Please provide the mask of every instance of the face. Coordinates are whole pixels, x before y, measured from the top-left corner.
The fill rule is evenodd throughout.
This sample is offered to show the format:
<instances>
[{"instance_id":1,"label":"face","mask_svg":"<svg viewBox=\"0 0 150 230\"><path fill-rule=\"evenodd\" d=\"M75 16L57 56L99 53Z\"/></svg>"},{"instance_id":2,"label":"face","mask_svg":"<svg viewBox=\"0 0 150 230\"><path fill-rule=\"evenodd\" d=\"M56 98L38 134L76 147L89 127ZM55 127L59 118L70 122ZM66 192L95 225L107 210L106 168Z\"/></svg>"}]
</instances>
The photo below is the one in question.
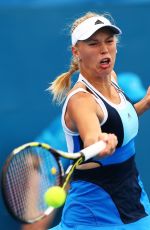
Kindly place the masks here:
<instances>
[{"instance_id":1,"label":"face","mask_svg":"<svg viewBox=\"0 0 150 230\"><path fill-rule=\"evenodd\" d=\"M113 69L115 63L116 55L116 46L117 40L115 35L110 30L105 28L106 29L103 29L99 30L88 39L83 41L79 41L77 45L72 49L73 53L74 56L80 59L80 70L83 75L85 74L90 76L105 76L110 74Z\"/></svg>"}]
</instances>

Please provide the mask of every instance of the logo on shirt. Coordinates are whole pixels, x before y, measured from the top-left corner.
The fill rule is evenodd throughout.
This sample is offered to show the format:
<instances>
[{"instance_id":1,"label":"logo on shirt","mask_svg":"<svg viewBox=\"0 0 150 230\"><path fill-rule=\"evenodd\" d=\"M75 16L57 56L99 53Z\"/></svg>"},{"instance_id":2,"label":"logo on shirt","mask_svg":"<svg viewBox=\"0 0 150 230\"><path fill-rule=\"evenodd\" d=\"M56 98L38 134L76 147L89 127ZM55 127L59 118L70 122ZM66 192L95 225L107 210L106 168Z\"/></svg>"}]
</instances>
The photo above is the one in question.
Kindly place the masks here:
<instances>
[{"instance_id":1,"label":"logo on shirt","mask_svg":"<svg viewBox=\"0 0 150 230\"><path fill-rule=\"evenodd\" d=\"M132 118L131 117L130 113L128 113L128 119Z\"/></svg>"}]
</instances>

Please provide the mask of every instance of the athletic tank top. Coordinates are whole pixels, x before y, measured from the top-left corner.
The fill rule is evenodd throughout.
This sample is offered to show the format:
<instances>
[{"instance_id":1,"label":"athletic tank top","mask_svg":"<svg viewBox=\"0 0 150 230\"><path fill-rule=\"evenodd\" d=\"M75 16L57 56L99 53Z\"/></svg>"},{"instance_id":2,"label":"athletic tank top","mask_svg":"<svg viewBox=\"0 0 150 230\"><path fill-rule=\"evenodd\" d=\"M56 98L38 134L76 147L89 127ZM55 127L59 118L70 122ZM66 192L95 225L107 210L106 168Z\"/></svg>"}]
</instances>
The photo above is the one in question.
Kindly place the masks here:
<instances>
[{"instance_id":1,"label":"athletic tank top","mask_svg":"<svg viewBox=\"0 0 150 230\"><path fill-rule=\"evenodd\" d=\"M84 170L76 169L73 175L71 185L63 211L62 216L62 222L65 226L88 225L104 227L105 226L115 226L132 223L150 214L150 207L148 198L145 192L136 167L135 160L135 154L134 139L138 131L138 118L135 110L132 104L116 83L112 79L112 84L118 91L121 103L117 104L112 103L108 100L98 91L80 74L78 81L84 83L89 92L82 88L79 88L71 92L68 96L64 104L62 114L62 123L66 138L69 153L70 152L77 152L83 148L83 143L78 132L73 132L69 129L67 127L64 120L66 110L69 99L75 94L79 92L89 93L90 92L103 111L104 115L104 118L100 125L103 132L110 133L115 133L118 139L118 145L113 155L99 160L94 158L89 160L100 163L100 167Z\"/></svg>"},{"instance_id":2,"label":"athletic tank top","mask_svg":"<svg viewBox=\"0 0 150 230\"><path fill-rule=\"evenodd\" d=\"M113 86L116 88L119 94L121 102L119 104L115 104L106 99L99 91L97 91L80 73L78 81L83 83L89 89L97 103L99 104L103 112L104 116L102 123L100 124L102 132L113 133L117 136L118 140L118 145L116 150L114 154L104 159L100 160L100 163L104 165L121 162L127 159L132 156L135 152L134 143L134 139L137 134L138 130L138 118L135 110L128 98L124 95L122 91L116 83L112 81ZM78 88L71 92L67 98L64 104L62 112L62 124L66 138L68 150L70 152L77 152L83 148L83 143L80 137L78 132L74 132L69 129L66 125L64 119L66 109L69 99L74 95L79 92L90 93L82 88Z\"/></svg>"}]
</instances>

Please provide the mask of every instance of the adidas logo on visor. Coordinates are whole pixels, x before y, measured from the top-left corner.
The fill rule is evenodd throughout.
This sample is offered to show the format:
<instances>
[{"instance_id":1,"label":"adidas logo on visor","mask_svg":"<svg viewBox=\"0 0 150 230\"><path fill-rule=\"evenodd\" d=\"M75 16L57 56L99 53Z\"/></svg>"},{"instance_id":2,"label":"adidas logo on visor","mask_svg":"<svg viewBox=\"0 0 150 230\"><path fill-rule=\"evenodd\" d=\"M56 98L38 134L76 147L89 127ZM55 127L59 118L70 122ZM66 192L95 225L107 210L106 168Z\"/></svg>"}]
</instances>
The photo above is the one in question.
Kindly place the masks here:
<instances>
[{"instance_id":1,"label":"adidas logo on visor","mask_svg":"<svg viewBox=\"0 0 150 230\"><path fill-rule=\"evenodd\" d=\"M98 19L95 23L95 25L99 24L103 24L105 23L99 20Z\"/></svg>"}]
</instances>

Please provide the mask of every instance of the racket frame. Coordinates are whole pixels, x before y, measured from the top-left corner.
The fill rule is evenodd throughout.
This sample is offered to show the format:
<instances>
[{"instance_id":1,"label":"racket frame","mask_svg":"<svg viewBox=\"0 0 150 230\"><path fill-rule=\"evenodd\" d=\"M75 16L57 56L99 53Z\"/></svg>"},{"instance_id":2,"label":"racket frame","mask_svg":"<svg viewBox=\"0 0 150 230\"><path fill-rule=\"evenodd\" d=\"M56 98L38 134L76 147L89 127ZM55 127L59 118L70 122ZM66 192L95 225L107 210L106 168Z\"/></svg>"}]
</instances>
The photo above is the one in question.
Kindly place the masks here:
<instances>
[{"instance_id":1,"label":"racket frame","mask_svg":"<svg viewBox=\"0 0 150 230\"><path fill-rule=\"evenodd\" d=\"M60 172L60 186L64 189L65 189L68 183L75 168L82 163L87 160L95 156L106 147L106 143L102 141L100 141L76 153L70 153L59 150L57 150L53 148L49 145L45 143L35 142L30 142L14 149L8 157L3 167L2 172L1 185L2 183L2 194L4 201L5 204L9 213L16 219L23 223L33 223L42 219L50 214L55 208L51 207L48 207L43 213L43 215L39 216L36 218L29 220L24 220L17 216L12 210L12 209L9 204L8 204L5 190L6 190L5 186L7 178L7 173L9 166L15 155L19 154L22 150L27 149L31 147L40 147L45 149L52 153L58 165ZM66 172L64 171L63 166L61 162L60 157L63 157L67 159L73 160L72 164L69 166Z\"/></svg>"},{"instance_id":2,"label":"racket frame","mask_svg":"<svg viewBox=\"0 0 150 230\"><path fill-rule=\"evenodd\" d=\"M6 187L5 185L7 180L7 174L9 166L16 155L20 153L20 151L27 149L31 147L41 147L46 149L47 150L52 152L54 157L58 164L58 166L60 173L60 186L62 186L63 182L63 178L65 174L65 172L63 168L63 166L59 158L60 156L55 149L51 148L48 144L36 142L30 142L26 144L25 144L14 149L10 154L6 160L6 161L2 169L1 182L1 188L3 200L6 207L11 216L12 216L16 219L22 223L28 223L30 224L38 221L42 219L51 213L54 209L53 207L49 207L42 213L44 214L38 217L33 220L32 219L28 220L24 220L18 216L16 214L12 209L8 203L7 199ZM15 200L15 195L14 198Z\"/></svg>"}]
</instances>

